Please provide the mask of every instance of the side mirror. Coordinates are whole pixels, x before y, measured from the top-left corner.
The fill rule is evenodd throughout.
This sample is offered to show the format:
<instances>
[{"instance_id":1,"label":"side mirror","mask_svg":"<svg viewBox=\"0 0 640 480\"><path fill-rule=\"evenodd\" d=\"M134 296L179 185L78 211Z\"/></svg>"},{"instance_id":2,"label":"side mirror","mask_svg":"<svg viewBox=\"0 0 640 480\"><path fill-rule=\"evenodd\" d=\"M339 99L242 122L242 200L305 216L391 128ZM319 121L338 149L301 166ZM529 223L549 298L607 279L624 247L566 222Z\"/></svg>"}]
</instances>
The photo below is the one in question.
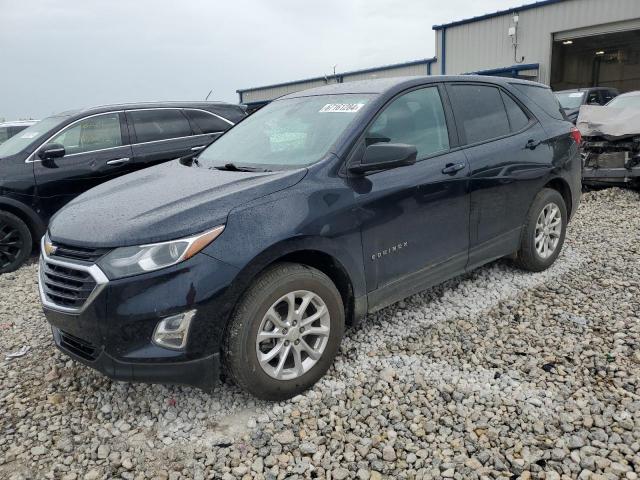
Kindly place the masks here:
<instances>
[{"instance_id":1,"label":"side mirror","mask_svg":"<svg viewBox=\"0 0 640 480\"><path fill-rule=\"evenodd\" d=\"M415 146L406 144L379 143L377 144L369 145L366 149L360 164L353 165L349 167L349 172L361 174L372 171L393 169L394 168L415 164L417 157L417 150Z\"/></svg>"},{"instance_id":2,"label":"side mirror","mask_svg":"<svg viewBox=\"0 0 640 480\"><path fill-rule=\"evenodd\" d=\"M58 158L64 157L66 153L65 148L63 145L56 143L50 143L42 147L38 153L38 157L42 160L50 160Z\"/></svg>"}]
</instances>

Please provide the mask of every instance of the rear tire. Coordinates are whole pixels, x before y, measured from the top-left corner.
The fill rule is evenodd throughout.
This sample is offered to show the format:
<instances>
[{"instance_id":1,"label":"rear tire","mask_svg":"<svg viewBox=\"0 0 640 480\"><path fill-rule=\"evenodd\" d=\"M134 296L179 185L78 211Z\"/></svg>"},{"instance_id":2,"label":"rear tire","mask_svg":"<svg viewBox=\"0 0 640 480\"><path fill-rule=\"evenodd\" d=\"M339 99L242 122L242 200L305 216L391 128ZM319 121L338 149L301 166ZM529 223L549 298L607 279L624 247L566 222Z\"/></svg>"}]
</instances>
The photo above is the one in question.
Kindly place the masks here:
<instances>
[{"instance_id":1,"label":"rear tire","mask_svg":"<svg viewBox=\"0 0 640 480\"><path fill-rule=\"evenodd\" d=\"M230 320L225 337L222 354L225 374L240 387L258 398L266 400L282 400L290 398L308 389L322 377L331 365L338 350L344 330L344 309L341 295L329 277L315 268L293 263L282 263L268 269L258 277L239 302Z\"/></svg>"},{"instance_id":2,"label":"rear tire","mask_svg":"<svg viewBox=\"0 0 640 480\"><path fill-rule=\"evenodd\" d=\"M522 269L535 272L543 271L551 266L555 261L560 253L565 239L567 223L567 212L565 203L561 194L556 190L545 188L537 194L528 212L522 234L520 247L515 260L515 264Z\"/></svg>"},{"instance_id":3,"label":"rear tire","mask_svg":"<svg viewBox=\"0 0 640 480\"><path fill-rule=\"evenodd\" d=\"M31 253L33 245L32 235L27 225L19 218L11 213L4 211L0 211L0 274L14 271L22 265L29 257Z\"/></svg>"}]
</instances>

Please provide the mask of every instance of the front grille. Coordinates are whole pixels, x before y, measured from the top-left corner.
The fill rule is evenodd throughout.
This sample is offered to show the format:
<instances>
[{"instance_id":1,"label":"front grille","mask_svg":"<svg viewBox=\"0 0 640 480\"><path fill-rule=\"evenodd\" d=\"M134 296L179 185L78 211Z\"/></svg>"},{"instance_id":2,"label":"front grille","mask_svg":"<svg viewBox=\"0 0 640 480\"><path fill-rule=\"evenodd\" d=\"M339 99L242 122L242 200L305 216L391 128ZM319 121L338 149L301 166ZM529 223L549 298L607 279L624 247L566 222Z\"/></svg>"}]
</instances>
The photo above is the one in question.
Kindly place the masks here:
<instances>
[{"instance_id":1,"label":"front grille","mask_svg":"<svg viewBox=\"0 0 640 480\"><path fill-rule=\"evenodd\" d=\"M80 309L84 304L97 286L97 282L88 271L76 269L70 266L62 266L42 260L40 268L40 279L43 294L50 302L58 306L74 309Z\"/></svg>"},{"instance_id":2,"label":"front grille","mask_svg":"<svg viewBox=\"0 0 640 480\"><path fill-rule=\"evenodd\" d=\"M72 353L82 358L89 360L93 360L97 357L98 349L91 343L63 331L59 330L61 346Z\"/></svg>"},{"instance_id":3,"label":"front grille","mask_svg":"<svg viewBox=\"0 0 640 480\"><path fill-rule=\"evenodd\" d=\"M103 248L89 248L65 245L63 244L55 243L56 250L52 256L59 257L68 258L68 259L84 261L94 263L109 251L109 249Z\"/></svg>"}]
</instances>

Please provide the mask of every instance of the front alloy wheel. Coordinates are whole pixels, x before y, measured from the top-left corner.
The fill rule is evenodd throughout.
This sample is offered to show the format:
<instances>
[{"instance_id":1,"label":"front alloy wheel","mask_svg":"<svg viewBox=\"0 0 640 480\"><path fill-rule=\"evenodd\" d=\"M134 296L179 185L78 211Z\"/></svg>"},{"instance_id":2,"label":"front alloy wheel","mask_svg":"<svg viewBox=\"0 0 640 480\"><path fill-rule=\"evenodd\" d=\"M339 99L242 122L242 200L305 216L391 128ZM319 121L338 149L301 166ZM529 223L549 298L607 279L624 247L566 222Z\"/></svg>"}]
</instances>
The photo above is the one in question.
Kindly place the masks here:
<instances>
[{"instance_id":1,"label":"front alloy wheel","mask_svg":"<svg viewBox=\"0 0 640 480\"><path fill-rule=\"evenodd\" d=\"M331 321L329 312L323 300L315 293L305 290L299 290L288 293L276 301L269 309L262 320L256 340L256 351L261 368L270 376L279 380L289 380L302 376L312 368L322 356L329 339Z\"/></svg>"},{"instance_id":2,"label":"front alloy wheel","mask_svg":"<svg viewBox=\"0 0 640 480\"><path fill-rule=\"evenodd\" d=\"M323 376L330 366L338 350L344 328L344 309L341 295L329 277L319 270L301 264L281 263L269 268L258 277L239 302L229 322L222 353L225 374L242 388L259 398L269 400L281 400L293 397L309 388Z\"/></svg>"}]
</instances>

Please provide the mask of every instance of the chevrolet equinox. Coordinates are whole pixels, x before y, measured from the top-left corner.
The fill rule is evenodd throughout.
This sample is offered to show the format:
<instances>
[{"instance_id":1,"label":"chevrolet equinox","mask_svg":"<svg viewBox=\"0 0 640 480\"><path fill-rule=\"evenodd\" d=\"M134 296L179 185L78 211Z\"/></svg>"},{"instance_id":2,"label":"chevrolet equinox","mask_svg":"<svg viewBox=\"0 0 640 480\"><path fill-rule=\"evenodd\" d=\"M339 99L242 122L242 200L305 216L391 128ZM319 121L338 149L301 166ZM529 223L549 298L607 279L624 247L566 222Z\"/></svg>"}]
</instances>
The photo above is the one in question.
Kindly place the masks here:
<instances>
[{"instance_id":1,"label":"chevrolet equinox","mask_svg":"<svg viewBox=\"0 0 640 480\"><path fill-rule=\"evenodd\" d=\"M40 294L56 345L72 358L118 380L186 384L208 390L222 376L262 399L286 399L303 391L318 381L332 364L346 325L355 325L364 315L498 258L509 257L524 270L540 271L549 267L560 254L568 222L580 199L579 133L564 116L552 92L543 85L516 79L458 76L381 79L330 85L281 97L232 128L194 158L163 164L104 183L73 200L53 218L42 244L39 277Z\"/></svg>"}]
</instances>

